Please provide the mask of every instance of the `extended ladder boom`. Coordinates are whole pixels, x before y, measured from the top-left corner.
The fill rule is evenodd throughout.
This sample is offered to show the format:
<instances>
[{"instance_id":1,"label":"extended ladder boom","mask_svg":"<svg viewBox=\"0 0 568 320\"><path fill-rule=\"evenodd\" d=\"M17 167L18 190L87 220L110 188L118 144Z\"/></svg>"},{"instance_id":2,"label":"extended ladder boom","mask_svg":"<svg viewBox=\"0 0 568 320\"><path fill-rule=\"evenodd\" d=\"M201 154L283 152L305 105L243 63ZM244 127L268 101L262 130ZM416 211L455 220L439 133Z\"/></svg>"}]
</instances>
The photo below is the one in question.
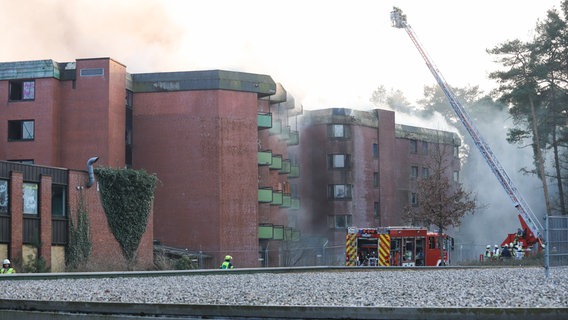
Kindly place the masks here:
<instances>
[{"instance_id":1,"label":"extended ladder boom","mask_svg":"<svg viewBox=\"0 0 568 320\"><path fill-rule=\"evenodd\" d=\"M444 93L447 97L453 109L471 136L475 144L492 171L512 201L515 207L528 226L530 234L528 235L538 239L541 234L542 226L536 216L532 211L503 168L488 145L484 140L463 107L457 99L455 95L447 84L441 73L420 44L412 28L407 24L406 17L399 8L395 7L391 14L392 27L404 29L407 33L425 61L429 69Z\"/></svg>"}]
</instances>

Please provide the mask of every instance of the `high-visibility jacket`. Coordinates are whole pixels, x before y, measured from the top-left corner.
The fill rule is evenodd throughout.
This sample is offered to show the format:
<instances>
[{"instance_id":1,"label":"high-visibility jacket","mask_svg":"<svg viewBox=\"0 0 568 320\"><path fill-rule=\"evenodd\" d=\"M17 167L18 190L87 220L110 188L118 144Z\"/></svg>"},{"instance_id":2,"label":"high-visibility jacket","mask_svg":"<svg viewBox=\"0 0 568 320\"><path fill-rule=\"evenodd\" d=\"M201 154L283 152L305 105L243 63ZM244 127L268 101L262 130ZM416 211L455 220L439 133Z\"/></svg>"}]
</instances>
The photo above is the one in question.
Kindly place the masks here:
<instances>
[{"instance_id":1,"label":"high-visibility jacket","mask_svg":"<svg viewBox=\"0 0 568 320\"><path fill-rule=\"evenodd\" d=\"M230 269L234 268L231 262L229 261L224 261L221 266L220 268L223 269Z\"/></svg>"},{"instance_id":2,"label":"high-visibility jacket","mask_svg":"<svg viewBox=\"0 0 568 320\"><path fill-rule=\"evenodd\" d=\"M8 269L4 268L0 269L0 274L12 274L16 273L16 270L14 268L10 267Z\"/></svg>"}]
</instances>

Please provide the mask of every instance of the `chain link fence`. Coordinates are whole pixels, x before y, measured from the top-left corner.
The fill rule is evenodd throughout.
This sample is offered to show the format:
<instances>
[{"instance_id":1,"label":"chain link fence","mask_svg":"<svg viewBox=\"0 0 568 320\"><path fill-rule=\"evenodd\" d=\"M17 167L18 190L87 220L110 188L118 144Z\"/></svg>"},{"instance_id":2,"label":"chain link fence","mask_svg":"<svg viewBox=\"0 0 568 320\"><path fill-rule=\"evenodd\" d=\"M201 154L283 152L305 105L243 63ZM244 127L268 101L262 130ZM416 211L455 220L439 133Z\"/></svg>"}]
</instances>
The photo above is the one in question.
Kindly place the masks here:
<instances>
[{"instance_id":1,"label":"chain link fence","mask_svg":"<svg viewBox=\"0 0 568 320\"><path fill-rule=\"evenodd\" d=\"M545 218L546 237L545 260L546 275L549 276L549 267L560 266L568 266L568 216L549 216Z\"/></svg>"}]
</instances>

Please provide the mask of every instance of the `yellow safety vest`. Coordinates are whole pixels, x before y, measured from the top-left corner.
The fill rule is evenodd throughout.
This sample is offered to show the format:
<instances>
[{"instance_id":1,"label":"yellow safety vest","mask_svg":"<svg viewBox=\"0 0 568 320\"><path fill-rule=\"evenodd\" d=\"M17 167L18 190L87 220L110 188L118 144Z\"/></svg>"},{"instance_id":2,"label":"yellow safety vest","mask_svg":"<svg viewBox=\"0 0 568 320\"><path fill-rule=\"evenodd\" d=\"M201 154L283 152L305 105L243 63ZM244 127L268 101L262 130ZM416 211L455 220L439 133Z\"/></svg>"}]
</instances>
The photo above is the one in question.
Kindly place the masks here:
<instances>
[{"instance_id":1,"label":"yellow safety vest","mask_svg":"<svg viewBox=\"0 0 568 320\"><path fill-rule=\"evenodd\" d=\"M4 268L0 269L0 274L12 274L16 273L15 269L11 267L7 269Z\"/></svg>"}]
</instances>

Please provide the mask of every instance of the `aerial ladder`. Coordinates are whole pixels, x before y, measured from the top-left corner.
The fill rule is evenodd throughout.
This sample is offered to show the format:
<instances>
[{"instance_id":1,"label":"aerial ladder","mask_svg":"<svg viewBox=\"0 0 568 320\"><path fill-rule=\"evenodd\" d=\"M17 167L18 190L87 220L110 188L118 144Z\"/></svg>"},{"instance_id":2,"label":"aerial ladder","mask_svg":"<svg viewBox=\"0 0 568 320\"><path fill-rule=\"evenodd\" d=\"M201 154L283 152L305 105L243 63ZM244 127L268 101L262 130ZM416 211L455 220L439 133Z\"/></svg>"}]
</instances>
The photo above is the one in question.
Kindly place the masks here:
<instances>
[{"instance_id":1,"label":"aerial ladder","mask_svg":"<svg viewBox=\"0 0 568 320\"><path fill-rule=\"evenodd\" d=\"M458 100L453 92L432 60L420 44L412 28L407 22L406 15L402 13L401 9L394 7L391 13L391 22L393 27L403 29L406 31L442 90L448 99L451 106L472 138L476 146L503 188L513 203L514 207L518 210L518 216L522 227L521 234L516 236L523 238L526 243L522 244L525 248L538 243L540 248L544 247L541 239L543 227L539 220L530 208L503 168L490 148L474 125L472 120ZM508 243L512 236L511 233L503 243Z\"/></svg>"}]
</instances>

